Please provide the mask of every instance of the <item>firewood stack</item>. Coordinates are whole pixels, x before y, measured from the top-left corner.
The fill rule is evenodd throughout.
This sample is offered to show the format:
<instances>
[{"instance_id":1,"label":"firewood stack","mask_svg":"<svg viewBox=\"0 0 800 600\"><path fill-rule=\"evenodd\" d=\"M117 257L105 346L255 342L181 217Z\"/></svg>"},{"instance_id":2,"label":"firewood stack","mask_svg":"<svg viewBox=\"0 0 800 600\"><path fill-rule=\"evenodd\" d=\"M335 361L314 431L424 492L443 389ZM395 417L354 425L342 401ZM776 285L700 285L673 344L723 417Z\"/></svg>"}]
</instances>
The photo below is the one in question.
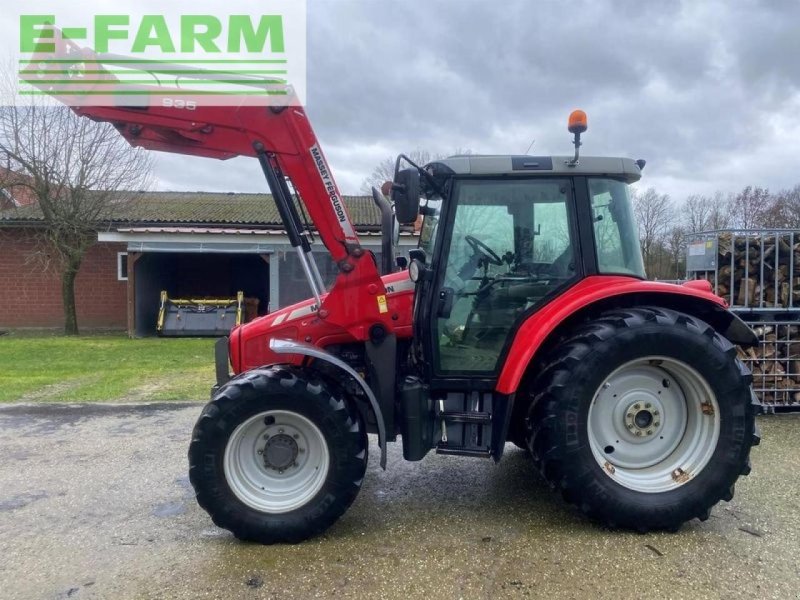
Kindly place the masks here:
<instances>
[{"instance_id":1,"label":"firewood stack","mask_svg":"<svg viewBox=\"0 0 800 600\"><path fill-rule=\"evenodd\" d=\"M753 387L762 402L769 405L791 405L800 404L800 325L772 323L766 323L752 326L761 343L758 347L744 349L738 348L738 355L753 372Z\"/></svg>"},{"instance_id":2,"label":"firewood stack","mask_svg":"<svg viewBox=\"0 0 800 600\"><path fill-rule=\"evenodd\" d=\"M767 233L763 236L738 234L727 232L718 235L718 253L717 294L727 299L732 307L769 308L787 308L791 306L800 308L800 278L796 274L800 269L800 234L780 233ZM707 271L702 275L714 285L715 272Z\"/></svg>"},{"instance_id":3,"label":"firewood stack","mask_svg":"<svg viewBox=\"0 0 800 600\"><path fill-rule=\"evenodd\" d=\"M743 360L753 373L753 387L761 402L772 407L800 407L800 231L765 231L728 231L699 233L689 244L687 251L687 270L690 277L709 280L718 295L727 300L732 310L748 323L758 336L760 343L756 348L738 348L739 358Z\"/></svg>"}]
</instances>

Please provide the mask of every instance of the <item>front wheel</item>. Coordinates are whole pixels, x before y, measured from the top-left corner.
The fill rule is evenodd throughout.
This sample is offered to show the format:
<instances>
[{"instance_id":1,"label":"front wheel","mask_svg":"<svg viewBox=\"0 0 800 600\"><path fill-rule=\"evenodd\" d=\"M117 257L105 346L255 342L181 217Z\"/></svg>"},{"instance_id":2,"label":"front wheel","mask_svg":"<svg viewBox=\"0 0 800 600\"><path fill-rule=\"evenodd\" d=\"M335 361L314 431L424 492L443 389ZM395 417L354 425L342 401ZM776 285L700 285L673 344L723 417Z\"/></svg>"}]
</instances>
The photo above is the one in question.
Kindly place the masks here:
<instances>
[{"instance_id":1,"label":"front wheel","mask_svg":"<svg viewBox=\"0 0 800 600\"><path fill-rule=\"evenodd\" d=\"M265 543L301 541L325 530L349 507L359 491L367 464L367 435L357 411L346 399L338 398L324 383L295 368L275 366L246 373L223 386L203 411L195 427L189 451L190 477L198 502L210 515L214 523L233 532L238 538Z\"/></svg>"},{"instance_id":2,"label":"front wheel","mask_svg":"<svg viewBox=\"0 0 800 600\"><path fill-rule=\"evenodd\" d=\"M529 422L528 446L543 476L589 516L611 525L646 531L650 529L675 529L691 518L707 519L711 508L722 499L730 501L737 477L749 473L749 450L757 441L749 373L736 358L735 348L705 323L691 316L662 308L650 307L608 312L584 326L558 348L536 382Z\"/></svg>"}]
</instances>

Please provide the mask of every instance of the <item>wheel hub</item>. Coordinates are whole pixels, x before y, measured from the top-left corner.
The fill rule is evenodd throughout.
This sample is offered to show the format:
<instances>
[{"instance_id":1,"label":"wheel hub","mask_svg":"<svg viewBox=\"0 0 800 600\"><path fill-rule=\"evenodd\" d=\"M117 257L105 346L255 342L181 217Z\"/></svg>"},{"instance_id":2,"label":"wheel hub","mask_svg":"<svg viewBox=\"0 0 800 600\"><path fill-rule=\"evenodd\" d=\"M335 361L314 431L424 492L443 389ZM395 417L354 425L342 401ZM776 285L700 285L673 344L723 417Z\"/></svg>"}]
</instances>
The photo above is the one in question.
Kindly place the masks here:
<instances>
[{"instance_id":1,"label":"wheel hub","mask_svg":"<svg viewBox=\"0 0 800 600\"><path fill-rule=\"evenodd\" d=\"M659 402L655 401L643 401L630 403L625 411L624 423L628 430L638 437L648 437L658 434L661 428L661 424L662 410Z\"/></svg>"},{"instance_id":2,"label":"wheel hub","mask_svg":"<svg viewBox=\"0 0 800 600\"><path fill-rule=\"evenodd\" d=\"M293 437L284 433L280 433L269 438L264 448L263 453L264 464L266 468L279 471L282 471L296 464L296 460L299 453L299 446Z\"/></svg>"}]
</instances>

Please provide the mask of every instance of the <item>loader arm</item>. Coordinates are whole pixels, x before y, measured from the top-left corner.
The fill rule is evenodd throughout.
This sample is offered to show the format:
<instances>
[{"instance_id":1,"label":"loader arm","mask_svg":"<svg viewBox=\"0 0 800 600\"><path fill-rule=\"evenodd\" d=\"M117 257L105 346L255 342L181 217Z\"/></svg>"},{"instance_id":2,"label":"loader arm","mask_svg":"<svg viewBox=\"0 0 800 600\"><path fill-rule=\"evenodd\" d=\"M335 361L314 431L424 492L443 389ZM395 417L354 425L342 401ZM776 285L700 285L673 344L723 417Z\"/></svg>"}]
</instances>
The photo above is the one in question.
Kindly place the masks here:
<instances>
[{"instance_id":1,"label":"loader arm","mask_svg":"<svg viewBox=\"0 0 800 600\"><path fill-rule=\"evenodd\" d=\"M113 91L104 96L102 90L112 90L113 82L122 82L104 65L136 61L130 57L97 53L63 38L59 30L54 28L55 52L33 57L22 78L70 107L78 114L97 121L112 123L131 145L159 151L221 159L243 156L255 157L267 162L277 176L278 184L284 181L281 175L288 176L305 204L323 242L335 261L342 261L359 244L353 225L305 110L295 102L291 85L278 90L287 99L284 106L266 106L254 103L251 96L242 95L238 105L218 106L188 98L178 82L172 87L162 85L157 77L153 77L154 85L135 86L142 94L134 107L114 102ZM104 99L87 105L85 99L69 93L77 88L47 82L46 60L81 60L93 67L92 84L73 79L84 90ZM252 89L275 81L246 75L226 74L225 81L241 81L242 89ZM192 79L215 78L204 70L160 63L153 67L154 73L171 66L181 68L181 78Z\"/></svg>"},{"instance_id":2,"label":"loader arm","mask_svg":"<svg viewBox=\"0 0 800 600\"><path fill-rule=\"evenodd\" d=\"M193 110L162 106L152 103L141 108L96 106L75 107L75 112L95 120L112 123L131 145L161 151L222 159L238 156L264 157L279 175L288 176L305 204L323 242L335 261L339 262L347 257L349 250L359 246L353 225L314 132L303 108L299 106L276 107L260 106L198 106Z\"/></svg>"},{"instance_id":3,"label":"loader arm","mask_svg":"<svg viewBox=\"0 0 800 600\"><path fill-rule=\"evenodd\" d=\"M86 105L85 100L70 96L68 90L37 84L36 75L28 75L27 80L68 106L76 113L96 121L111 123L131 145L160 151L225 160L237 156L249 156L259 160L284 224L290 244L296 249L317 303L318 316L342 327L359 340L369 340L368 330L378 322L389 334L395 328L386 307L374 299L385 295L386 291L372 256L361 248L354 226L313 129L303 107L292 102L293 88L285 86L287 101L281 106L256 105L244 95L236 106L210 106L203 102L189 102L184 90L157 85L140 87L148 92L137 106L119 106L107 101L102 105ZM340 269L335 284L328 294L311 255L311 248L296 209L287 178L292 184L315 226L318 236ZM108 89L108 82L117 78L101 65L120 58L112 55L101 55L63 39L56 31L57 55L83 58L106 72L97 78L106 82L101 89ZM252 77L243 77L243 85L254 85ZM28 69L36 70L35 59Z\"/></svg>"}]
</instances>

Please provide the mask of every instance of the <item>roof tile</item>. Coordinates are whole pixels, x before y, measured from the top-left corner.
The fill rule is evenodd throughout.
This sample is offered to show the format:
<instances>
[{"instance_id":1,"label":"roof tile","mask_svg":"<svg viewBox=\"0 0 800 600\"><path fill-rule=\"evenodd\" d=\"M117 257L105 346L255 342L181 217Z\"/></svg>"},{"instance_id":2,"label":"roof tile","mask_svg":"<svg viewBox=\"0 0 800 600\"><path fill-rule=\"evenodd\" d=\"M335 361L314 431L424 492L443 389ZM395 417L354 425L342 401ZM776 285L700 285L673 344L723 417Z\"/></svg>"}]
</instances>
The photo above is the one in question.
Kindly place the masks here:
<instances>
[{"instance_id":1,"label":"roof tile","mask_svg":"<svg viewBox=\"0 0 800 600\"><path fill-rule=\"evenodd\" d=\"M271 194L255 194L196 192L157 192L140 192L128 195L115 202L111 219L111 224L173 224L244 225L270 228L281 225L279 214ZM379 227L380 223L379 211L369 196L344 196L344 201L356 226L364 228ZM36 205L0 211L0 226L44 220L42 214Z\"/></svg>"}]
</instances>

